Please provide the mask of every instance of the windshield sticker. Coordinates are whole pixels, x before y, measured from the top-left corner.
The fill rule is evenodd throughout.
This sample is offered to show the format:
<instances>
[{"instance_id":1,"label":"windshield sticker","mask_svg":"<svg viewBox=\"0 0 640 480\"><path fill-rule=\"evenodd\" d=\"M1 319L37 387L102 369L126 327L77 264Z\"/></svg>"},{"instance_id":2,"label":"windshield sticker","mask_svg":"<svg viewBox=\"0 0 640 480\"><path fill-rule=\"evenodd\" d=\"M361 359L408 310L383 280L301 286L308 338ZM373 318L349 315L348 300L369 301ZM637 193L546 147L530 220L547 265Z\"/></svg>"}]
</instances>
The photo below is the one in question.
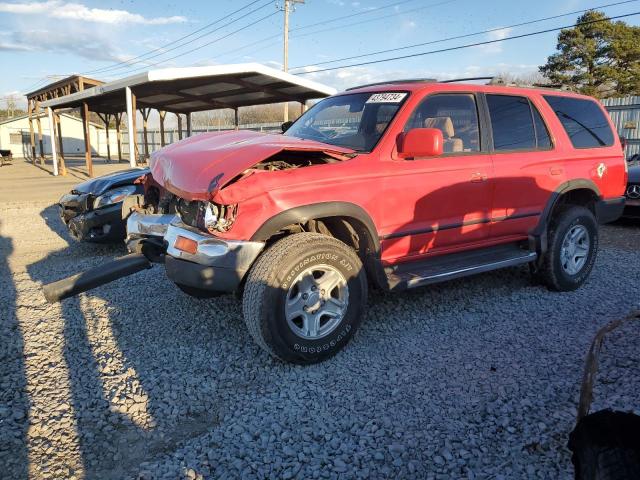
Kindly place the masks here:
<instances>
[{"instance_id":1,"label":"windshield sticker","mask_svg":"<svg viewBox=\"0 0 640 480\"><path fill-rule=\"evenodd\" d=\"M380 93L374 94L370 96L366 103L399 103L406 97L407 93L397 92L388 92L386 93Z\"/></svg>"}]
</instances>

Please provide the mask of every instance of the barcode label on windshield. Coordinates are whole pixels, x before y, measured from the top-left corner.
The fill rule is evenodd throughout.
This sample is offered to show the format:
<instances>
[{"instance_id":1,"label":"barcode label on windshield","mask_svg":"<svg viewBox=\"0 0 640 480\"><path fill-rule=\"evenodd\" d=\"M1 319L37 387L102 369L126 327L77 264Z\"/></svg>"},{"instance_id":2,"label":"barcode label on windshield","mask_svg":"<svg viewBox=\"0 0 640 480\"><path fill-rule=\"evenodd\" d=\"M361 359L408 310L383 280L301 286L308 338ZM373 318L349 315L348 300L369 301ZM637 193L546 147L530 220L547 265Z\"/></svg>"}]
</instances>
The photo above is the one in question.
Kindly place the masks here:
<instances>
[{"instance_id":1,"label":"barcode label on windshield","mask_svg":"<svg viewBox=\"0 0 640 480\"><path fill-rule=\"evenodd\" d=\"M398 103L402 101L406 97L407 93L395 92L390 92L386 93L381 93L373 94L365 103Z\"/></svg>"}]
</instances>

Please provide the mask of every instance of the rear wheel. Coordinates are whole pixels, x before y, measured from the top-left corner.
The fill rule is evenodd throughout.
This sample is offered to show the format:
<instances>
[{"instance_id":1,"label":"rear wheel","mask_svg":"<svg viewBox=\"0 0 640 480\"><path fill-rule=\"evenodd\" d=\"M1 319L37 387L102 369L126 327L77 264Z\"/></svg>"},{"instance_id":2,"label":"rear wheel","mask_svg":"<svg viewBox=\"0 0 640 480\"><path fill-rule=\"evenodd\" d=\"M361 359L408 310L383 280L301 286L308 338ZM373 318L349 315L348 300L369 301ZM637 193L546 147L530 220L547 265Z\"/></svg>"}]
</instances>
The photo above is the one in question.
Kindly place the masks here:
<instances>
[{"instance_id":1,"label":"rear wheel","mask_svg":"<svg viewBox=\"0 0 640 480\"><path fill-rule=\"evenodd\" d=\"M290 236L278 241L259 257L248 274L243 296L243 311L246 324L255 341L270 354L285 361L301 364L311 364L327 359L339 351L348 341L358 328L366 305L367 291L366 276L359 258L353 250L335 238L315 233L302 233Z\"/></svg>"},{"instance_id":2,"label":"rear wheel","mask_svg":"<svg viewBox=\"0 0 640 480\"><path fill-rule=\"evenodd\" d=\"M564 206L555 214L551 223L548 235L548 250L543 258L538 275L543 282L551 289L558 291L571 291L580 287L588 278L595 262L598 248L598 225L592 212L586 208L579 206Z\"/></svg>"}]
</instances>

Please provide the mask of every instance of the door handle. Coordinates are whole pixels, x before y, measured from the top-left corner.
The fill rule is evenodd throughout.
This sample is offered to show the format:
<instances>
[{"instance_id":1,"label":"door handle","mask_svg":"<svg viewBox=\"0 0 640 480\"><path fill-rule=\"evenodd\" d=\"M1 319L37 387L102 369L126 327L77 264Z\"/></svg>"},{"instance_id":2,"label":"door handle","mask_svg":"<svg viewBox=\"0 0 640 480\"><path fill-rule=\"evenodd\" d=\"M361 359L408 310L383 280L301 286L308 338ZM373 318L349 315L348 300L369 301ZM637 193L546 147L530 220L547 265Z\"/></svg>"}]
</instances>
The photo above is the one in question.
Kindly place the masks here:
<instances>
[{"instance_id":1,"label":"door handle","mask_svg":"<svg viewBox=\"0 0 640 480\"><path fill-rule=\"evenodd\" d=\"M471 182L476 183L487 181L488 177L487 175L479 172L476 172L471 174Z\"/></svg>"}]
</instances>

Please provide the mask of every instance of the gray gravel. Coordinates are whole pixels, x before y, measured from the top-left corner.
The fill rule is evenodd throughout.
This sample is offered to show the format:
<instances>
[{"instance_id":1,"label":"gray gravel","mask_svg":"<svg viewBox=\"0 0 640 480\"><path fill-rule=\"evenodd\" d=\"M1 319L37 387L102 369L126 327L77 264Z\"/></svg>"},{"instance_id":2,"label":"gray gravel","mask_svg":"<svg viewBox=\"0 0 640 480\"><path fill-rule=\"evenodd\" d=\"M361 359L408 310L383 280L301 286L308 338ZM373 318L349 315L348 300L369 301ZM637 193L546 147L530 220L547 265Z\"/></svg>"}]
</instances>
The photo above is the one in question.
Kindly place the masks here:
<instances>
[{"instance_id":1,"label":"gray gravel","mask_svg":"<svg viewBox=\"0 0 640 480\"><path fill-rule=\"evenodd\" d=\"M212 300L194 300L173 287L158 267L58 305L45 304L39 286L122 254L122 248L74 244L60 227L54 210L41 205L0 206L0 472L10 478L426 478L571 478L572 472L566 441L573 426L585 353L597 328L639 306L640 229L637 223L604 227L600 256L589 284L575 293L556 294L531 284L526 268L515 268L398 295L372 294L369 314L349 346L334 359L316 366L298 367L274 361L253 344L242 321L239 303L232 295ZM638 364L639 336L617 334L608 341L604 357L620 357L603 365L602 378L616 381L596 390L596 405L639 410L640 376L636 370L614 376L616 366Z\"/></svg>"}]
</instances>

